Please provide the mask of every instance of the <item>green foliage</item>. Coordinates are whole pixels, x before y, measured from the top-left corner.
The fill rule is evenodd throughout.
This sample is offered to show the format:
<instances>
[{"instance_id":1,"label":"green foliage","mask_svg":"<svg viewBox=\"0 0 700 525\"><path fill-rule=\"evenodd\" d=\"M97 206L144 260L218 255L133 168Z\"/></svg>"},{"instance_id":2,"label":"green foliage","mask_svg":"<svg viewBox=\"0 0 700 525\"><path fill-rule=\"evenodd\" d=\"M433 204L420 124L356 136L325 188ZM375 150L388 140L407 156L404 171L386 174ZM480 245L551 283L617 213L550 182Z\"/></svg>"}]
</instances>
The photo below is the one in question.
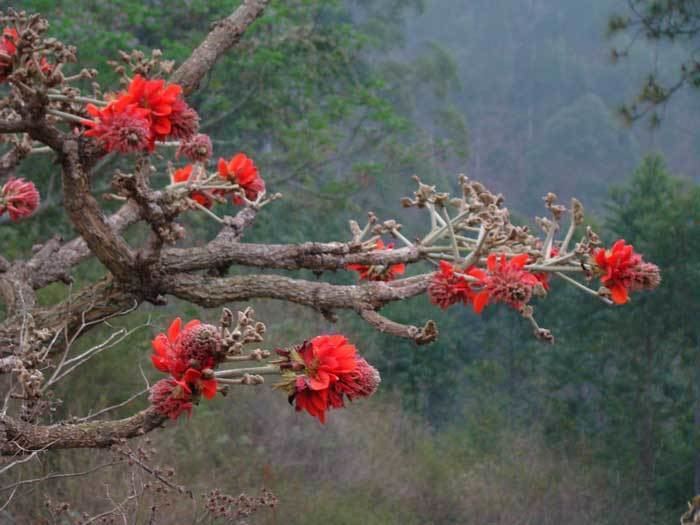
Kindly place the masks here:
<instances>
[{"instance_id":1,"label":"green foliage","mask_svg":"<svg viewBox=\"0 0 700 525\"><path fill-rule=\"evenodd\" d=\"M700 296L697 278L700 261L697 248L700 241L700 192L696 186L668 174L661 157L648 157L627 184L613 191L608 224L609 241L623 237L648 259L660 264L663 285L653 293L635 295L628 306L605 311L591 301L574 301L569 293L554 301L550 307L560 310L560 331L568 335L544 361L550 398L546 402L547 426L551 439L560 441L562 434L579 435L590 441L599 460L608 466L611 476L622 475L630 479L628 497L636 500L661 524L680 514L683 503L691 495L694 451L688 444L697 440L698 430L689 418L698 399L696 377L699 334L694 316Z\"/></svg>"}]
</instances>

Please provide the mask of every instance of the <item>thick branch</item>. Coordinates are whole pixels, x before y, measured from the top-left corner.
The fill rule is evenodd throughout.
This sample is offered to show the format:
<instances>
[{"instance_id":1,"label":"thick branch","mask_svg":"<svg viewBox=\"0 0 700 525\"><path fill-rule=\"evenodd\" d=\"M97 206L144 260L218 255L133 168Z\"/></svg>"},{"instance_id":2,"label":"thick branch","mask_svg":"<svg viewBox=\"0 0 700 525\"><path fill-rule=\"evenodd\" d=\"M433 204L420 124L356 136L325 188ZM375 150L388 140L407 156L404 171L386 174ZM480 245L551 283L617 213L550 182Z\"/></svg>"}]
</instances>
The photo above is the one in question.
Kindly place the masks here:
<instances>
[{"instance_id":1,"label":"thick branch","mask_svg":"<svg viewBox=\"0 0 700 525\"><path fill-rule=\"evenodd\" d=\"M246 0L230 16L216 24L214 28L200 45L193 51L191 55L175 72L170 80L182 86L186 95L197 89L202 78L211 70L215 63L225 52L238 43L246 30L263 12L270 0Z\"/></svg>"},{"instance_id":2,"label":"thick branch","mask_svg":"<svg viewBox=\"0 0 700 525\"><path fill-rule=\"evenodd\" d=\"M334 309L351 309L359 311L365 309L377 309L387 303L412 297L424 292L428 283L428 275L421 279L411 278L410 282L396 281L390 284L379 282L348 286L294 279L276 275L252 275L217 278L195 275L176 275L163 278L162 285L165 292L206 307L215 307L234 301L243 301L255 298L269 298L283 300L309 306L322 311L330 311Z\"/></svg>"},{"instance_id":3,"label":"thick branch","mask_svg":"<svg viewBox=\"0 0 700 525\"><path fill-rule=\"evenodd\" d=\"M132 416L124 419L113 421L99 421L74 424L59 424L43 426L30 424L8 416L0 416L0 455L20 455L40 450L79 448L104 448L116 444L121 440L141 436L161 426L168 419L158 413L150 407Z\"/></svg>"},{"instance_id":4,"label":"thick branch","mask_svg":"<svg viewBox=\"0 0 700 525\"><path fill-rule=\"evenodd\" d=\"M78 237L60 246L59 239L53 239L44 244L27 263L33 288L38 289L58 280L68 281L71 268L93 255L82 237ZM138 221L140 217L138 206L132 202L128 202L106 220L107 224L117 235L130 225Z\"/></svg>"},{"instance_id":5,"label":"thick branch","mask_svg":"<svg viewBox=\"0 0 700 525\"><path fill-rule=\"evenodd\" d=\"M184 249L170 249L163 252L163 268L169 272L175 272L199 270L226 264L235 264L255 267L294 270L302 269L323 270L335 270L345 268L348 264L387 265L403 262L408 263L419 261L422 256L416 247L368 252L361 252L358 244L334 242L330 243L321 243L309 242L295 245L277 244L244 244L228 242L226 238L212 240L207 246Z\"/></svg>"},{"instance_id":6,"label":"thick branch","mask_svg":"<svg viewBox=\"0 0 700 525\"><path fill-rule=\"evenodd\" d=\"M24 120L0 120L0 134L15 133L25 132L29 130L32 125L30 121Z\"/></svg>"},{"instance_id":7,"label":"thick branch","mask_svg":"<svg viewBox=\"0 0 700 525\"><path fill-rule=\"evenodd\" d=\"M129 282L134 276L135 257L131 249L124 239L119 236L107 222L98 204L90 191L90 179L81 164L78 155L78 143L74 140L67 140L64 145L64 154L62 159L63 169L63 176L64 204L73 225L83 238L90 249L105 266L122 282Z\"/></svg>"}]
</instances>

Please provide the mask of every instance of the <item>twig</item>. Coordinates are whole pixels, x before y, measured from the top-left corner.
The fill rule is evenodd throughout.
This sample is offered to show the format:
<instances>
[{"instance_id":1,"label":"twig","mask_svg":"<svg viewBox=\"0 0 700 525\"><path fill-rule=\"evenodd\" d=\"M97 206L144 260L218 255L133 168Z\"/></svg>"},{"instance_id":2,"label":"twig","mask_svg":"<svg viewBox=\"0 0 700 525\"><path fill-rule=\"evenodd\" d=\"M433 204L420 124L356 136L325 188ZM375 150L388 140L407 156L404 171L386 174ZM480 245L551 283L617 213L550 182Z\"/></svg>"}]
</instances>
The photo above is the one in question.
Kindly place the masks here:
<instances>
[{"instance_id":1,"label":"twig","mask_svg":"<svg viewBox=\"0 0 700 525\"><path fill-rule=\"evenodd\" d=\"M605 303L613 306L614 302L607 298L600 295L595 291L584 285L580 283L574 279L560 272L555 272L555 276L556 275L580 289L587 293L596 297Z\"/></svg>"}]
</instances>

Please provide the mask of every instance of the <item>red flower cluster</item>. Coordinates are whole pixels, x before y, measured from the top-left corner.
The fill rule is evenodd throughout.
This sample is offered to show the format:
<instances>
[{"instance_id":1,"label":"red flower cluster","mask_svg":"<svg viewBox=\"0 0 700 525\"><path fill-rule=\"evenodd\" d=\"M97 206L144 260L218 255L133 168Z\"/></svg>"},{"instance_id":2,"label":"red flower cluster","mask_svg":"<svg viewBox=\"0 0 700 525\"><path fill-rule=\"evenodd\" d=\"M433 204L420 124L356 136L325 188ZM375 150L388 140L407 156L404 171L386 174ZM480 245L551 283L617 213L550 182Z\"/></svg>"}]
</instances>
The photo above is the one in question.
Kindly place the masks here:
<instances>
[{"instance_id":1,"label":"red flower cluster","mask_svg":"<svg viewBox=\"0 0 700 525\"><path fill-rule=\"evenodd\" d=\"M17 45L19 41L19 35L16 29L12 28L4 28L0 40L0 83L5 82L12 70L12 64L14 56L17 51Z\"/></svg>"},{"instance_id":2,"label":"red flower cluster","mask_svg":"<svg viewBox=\"0 0 700 525\"><path fill-rule=\"evenodd\" d=\"M158 380L151 388L149 399L150 403L155 407L158 412L174 420L178 418L183 413L190 415L193 407L192 396L192 392L190 388L182 383L171 378Z\"/></svg>"},{"instance_id":3,"label":"red flower cluster","mask_svg":"<svg viewBox=\"0 0 700 525\"><path fill-rule=\"evenodd\" d=\"M290 386L291 391L289 401L294 402L297 411L305 410L311 415L319 419L320 423L325 423L326 411L332 408L340 408L344 406L344 397L351 401L357 398L371 396L376 390L381 380L379 372L364 359L358 355L355 347L343 335L325 335L316 337L309 341L305 342L292 358L303 368L304 375L296 376Z\"/></svg>"},{"instance_id":4,"label":"red flower cluster","mask_svg":"<svg viewBox=\"0 0 700 525\"><path fill-rule=\"evenodd\" d=\"M134 105L124 98L119 98L101 110L91 104L87 105L86 110L96 120L84 122L90 129L85 132L86 136L98 138L108 152L117 152L125 154L147 150L151 151L154 147L153 135L149 118L150 114L149 110Z\"/></svg>"},{"instance_id":5,"label":"red flower cluster","mask_svg":"<svg viewBox=\"0 0 700 525\"><path fill-rule=\"evenodd\" d=\"M431 303L445 309L454 304L461 302L469 305L474 295L468 279L462 275L457 275L453 266L448 262L441 260L439 264L439 271L434 274L428 286L427 291Z\"/></svg>"},{"instance_id":6,"label":"red flower cluster","mask_svg":"<svg viewBox=\"0 0 700 525\"><path fill-rule=\"evenodd\" d=\"M431 302L444 309L456 303L461 302L465 304L471 303L476 313L481 313L487 304L502 302L519 309L531 299L534 287L542 284L538 277L524 269L530 257L526 254L522 254L512 257L509 261L505 254L490 254L487 259L487 266L486 271L473 266L458 275L453 266L445 261L441 261L439 271L434 274L432 279L428 286L428 294Z\"/></svg>"},{"instance_id":7,"label":"red flower cluster","mask_svg":"<svg viewBox=\"0 0 700 525\"><path fill-rule=\"evenodd\" d=\"M265 191L265 184L258 171L252 159L242 153L238 153L228 161L220 157L218 163L218 170L220 177L230 183L239 185L244 192L247 200L256 200L259 194ZM244 203L240 196L234 194L233 203L239 205Z\"/></svg>"},{"instance_id":8,"label":"red flower cluster","mask_svg":"<svg viewBox=\"0 0 700 525\"><path fill-rule=\"evenodd\" d=\"M190 180L193 174L194 166L190 164L179 169L172 173L171 178L172 182L175 183L186 182ZM212 198L205 193L200 191L192 190L189 195L190 197L201 205L210 209L213 204Z\"/></svg>"},{"instance_id":9,"label":"red flower cluster","mask_svg":"<svg viewBox=\"0 0 700 525\"><path fill-rule=\"evenodd\" d=\"M197 402L200 396L210 399L216 395L217 383L212 372L221 359L220 351L221 337L216 327L193 320L183 326L180 318L176 318L170 326L167 332L158 334L152 341L153 352L151 359L155 368L171 375L172 379L161 380L152 387L150 400L154 407L162 414L175 419L183 412L191 412L192 404Z\"/></svg>"},{"instance_id":10,"label":"red flower cluster","mask_svg":"<svg viewBox=\"0 0 700 525\"><path fill-rule=\"evenodd\" d=\"M523 254L515 256L508 260L505 254L490 254L487 259L487 273L479 269L473 269L469 274L478 279L481 290L473 297L473 309L479 314L487 304L500 302L505 303L516 309L520 309L524 305L528 303L532 296L533 288L541 283L535 275L523 269L529 259L529 255Z\"/></svg>"},{"instance_id":11,"label":"red flower cluster","mask_svg":"<svg viewBox=\"0 0 700 525\"><path fill-rule=\"evenodd\" d=\"M4 184L0 193L0 215L8 211L10 219L15 222L32 214L38 208L40 201L40 195L33 182L22 179L17 179L11 178Z\"/></svg>"},{"instance_id":12,"label":"red flower cluster","mask_svg":"<svg viewBox=\"0 0 700 525\"><path fill-rule=\"evenodd\" d=\"M655 288L659 285L661 280L659 268L655 265L644 261L641 255L635 252L633 246L620 239L608 250L601 248L596 249L593 254L594 268L594 274L598 275L602 284L610 290L612 300L617 304L625 304L629 299L629 292Z\"/></svg>"},{"instance_id":13,"label":"red flower cluster","mask_svg":"<svg viewBox=\"0 0 700 525\"><path fill-rule=\"evenodd\" d=\"M132 80L127 90L121 93L105 107L100 109L91 104L86 105L86 111L94 118L83 123L90 128L85 134L101 141L107 151L117 151L123 153L138 151L153 151L156 141L163 141L169 139L187 139L195 135L199 126L199 118L196 112L188 106L182 97L182 88L176 84L167 84L163 79L147 80L137 74Z\"/></svg>"},{"instance_id":14,"label":"red flower cluster","mask_svg":"<svg viewBox=\"0 0 700 525\"><path fill-rule=\"evenodd\" d=\"M360 280L381 281L389 281L394 280L397 276L405 273L405 263L399 263L387 266L377 265L348 264L346 269L357 272ZM391 243L385 246L382 240L378 239L374 248L379 251L384 250L392 250L394 245Z\"/></svg>"}]
</instances>

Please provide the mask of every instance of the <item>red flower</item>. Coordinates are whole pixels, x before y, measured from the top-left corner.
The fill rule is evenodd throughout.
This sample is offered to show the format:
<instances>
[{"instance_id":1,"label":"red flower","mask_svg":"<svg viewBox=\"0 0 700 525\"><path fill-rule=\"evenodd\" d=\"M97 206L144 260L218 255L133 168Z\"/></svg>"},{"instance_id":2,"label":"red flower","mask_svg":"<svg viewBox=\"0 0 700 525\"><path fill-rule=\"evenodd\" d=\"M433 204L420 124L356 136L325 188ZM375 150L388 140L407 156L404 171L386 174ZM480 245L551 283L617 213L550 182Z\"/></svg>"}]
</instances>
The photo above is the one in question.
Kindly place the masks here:
<instances>
[{"instance_id":1,"label":"red flower","mask_svg":"<svg viewBox=\"0 0 700 525\"><path fill-rule=\"evenodd\" d=\"M170 378L162 379L153 385L149 397L149 401L159 413L168 417L174 420L178 418L181 414L185 412L190 416L193 407L191 390L186 386Z\"/></svg>"},{"instance_id":2,"label":"red flower","mask_svg":"<svg viewBox=\"0 0 700 525\"><path fill-rule=\"evenodd\" d=\"M173 378L159 381L151 390L150 402L162 414L175 419L184 411L191 413L192 406L202 396L206 399L212 399L216 394L218 385L214 375L213 369L221 359L221 336L216 327L193 320L183 327L181 319L176 317L166 333L158 334L152 342L154 352L151 357L154 366L159 370L171 374Z\"/></svg>"},{"instance_id":3,"label":"red flower","mask_svg":"<svg viewBox=\"0 0 700 525\"><path fill-rule=\"evenodd\" d=\"M207 399L211 399L216 395L217 389L217 382L211 370L206 371L202 371L191 368L189 368L178 383L189 389L195 395L202 395Z\"/></svg>"},{"instance_id":4,"label":"red flower","mask_svg":"<svg viewBox=\"0 0 700 525\"><path fill-rule=\"evenodd\" d=\"M182 88L176 84L168 84L162 79L148 80L137 74L132 80L126 92L119 97L127 104L133 104L150 111L151 129L157 140L165 140L172 132L172 125L171 116L175 105L182 92Z\"/></svg>"},{"instance_id":5,"label":"red flower","mask_svg":"<svg viewBox=\"0 0 700 525\"><path fill-rule=\"evenodd\" d=\"M252 159L242 153L238 153L231 158L228 162L224 159L220 158L218 164L218 170L220 177L231 183L239 185L244 192L247 200L256 200L259 194L265 191L265 184L258 171ZM236 195L233 199L234 204L243 204L242 199Z\"/></svg>"},{"instance_id":6,"label":"red flower","mask_svg":"<svg viewBox=\"0 0 700 525\"><path fill-rule=\"evenodd\" d=\"M87 111L95 120L85 120L84 124L90 128L84 135L100 140L108 152L116 151L122 153L127 153L143 151L152 151L154 147L154 136L151 129L150 112L146 109L138 107L123 96L100 109L89 103L86 107Z\"/></svg>"},{"instance_id":7,"label":"red flower","mask_svg":"<svg viewBox=\"0 0 700 525\"><path fill-rule=\"evenodd\" d=\"M16 29L12 28L4 28L0 40L0 83L5 82L12 70L12 64L13 58L17 51L17 45L19 41L19 35Z\"/></svg>"},{"instance_id":8,"label":"red flower","mask_svg":"<svg viewBox=\"0 0 700 525\"><path fill-rule=\"evenodd\" d=\"M381 281L389 281L393 280L399 275L405 274L405 263L398 263L389 266L377 265L348 264L346 268L359 274L360 280ZM376 242L375 249L380 251L393 249L393 243L385 246L382 240L378 239Z\"/></svg>"},{"instance_id":9,"label":"red flower","mask_svg":"<svg viewBox=\"0 0 700 525\"><path fill-rule=\"evenodd\" d=\"M170 176L173 183L187 182L191 178L193 170L193 166L190 164L177 170ZM199 191L191 191L189 197L205 207L210 209L213 204L212 199L204 193Z\"/></svg>"},{"instance_id":10,"label":"red flower","mask_svg":"<svg viewBox=\"0 0 700 525\"><path fill-rule=\"evenodd\" d=\"M344 396L351 400L372 395L376 390L381 380L378 371L357 354L356 348L342 335L328 335L317 337L303 344L296 354L298 363L304 368L304 374L296 377L290 385L290 402L294 402L297 411L305 410L324 424L326 411L332 408L344 407Z\"/></svg>"},{"instance_id":11,"label":"red flower","mask_svg":"<svg viewBox=\"0 0 700 525\"><path fill-rule=\"evenodd\" d=\"M305 364L308 385L311 389L316 390L326 389L332 381L337 381L339 374L348 373L354 371L356 366L356 357L357 351L354 345L350 344L344 335L326 335L318 336L303 345L299 353Z\"/></svg>"},{"instance_id":12,"label":"red flower","mask_svg":"<svg viewBox=\"0 0 700 525\"><path fill-rule=\"evenodd\" d=\"M189 106L182 97L178 97L172 105L172 111L169 117L171 124L170 138L178 140L189 139L193 137L197 132L199 128L199 117L196 111Z\"/></svg>"},{"instance_id":13,"label":"red flower","mask_svg":"<svg viewBox=\"0 0 700 525\"><path fill-rule=\"evenodd\" d=\"M622 238L614 243L611 249L607 250L600 248L596 249L593 255L595 267L594 271L599 275L601 283L610 290L612 300L617 304L625 304L629 299L629 291L654 288L660 283L660 271L656 265L643 261L642 256L634 251L633 245L627 245Z\"/></svg>"},{"instance_id":14,"label":"red flower","mask_svg":"<svg viewBox=\"0 0 700 525\"><path fill-rule=\"evenodd\" d=\"M7 211L11 220L16 222L25 217L29 216L38 208L40 201L40 195L33 182L22 179L18 179L10 178L4 185L0 194L0 216Z\"/></svg>"},{"instance_id":15,"label":"red flower","mask_svg":"<svg viewBox=\"0 0 700 525\"><path fill-rule=\"evenodd\" d=\"M211 140L208 135L202 134L200 133L188 140L181 143L176 152L176 159L182 156L191 161L196 162L206 163L212 155L213 149Z\"/></svg>"},{"instance_id":16,"label":"red flower","mask_svg":"<svg viewBox=\"0 0 700 525\"><path fill-rule=\"evenodd\" d=\"M633 291L645 289L653 289L659 286L661 279L660 270L658 266L652 263L642 261L639 265L635 267L632 273L632 282L629 289Z\"/></svg>"},{"instance_id":17,"label":"red flower","mask_svg":"<svg viewBox=\"0 0 700 525\"><path fill-rule=\"evenodd\" d=\"M168 329L167 333L159 333L152 341L153 353L151 357L152 362L156 369L170 374L177 379L181 378L190 365L189 358L180 349L178 344L181 333L186 332L202 323L198 320L193 320L186 324L181 331L182 322L179 317L173 321Z\"/></svg>"},{"instance_id":18,"label":"red flower","mask_svg":"<svg viewBox=\"0 0 700 525\"><path fill-rule=\"evenodd\" d=\"M312 416L318 418L321 423L325 423L326 412L330 407L328 396L329 392L328 389L317 390L313 390L309 388L307 383L301 375L296 380L294 393L289 400L294 402L296 411L306 410Z\"/></svg>"},{"instance_id":19,"label":"red flower","mask_svg":"<svg viewBox=\"0 0 700 525\"><path fill-rule=\"evenodd\" d=\"M200 323L188 327L184 327L177 341L178 350L183 360L188 362L190 367L197 369L201 369L214 368L219 362L221 358L221 335L219 329L213 325Z\"/></svg>"},{"instance_id":20,"label":"red flower","mask_svg":"<svg viewBox=\"0 0 700 525\"><path fill-rule=\"evenodd\" d=\"M352 372L340 374L338 381L332 384L329 393L329 402L335 409L344 406L342 395L346 395L350 401L358 398L369 397L373 395L378 388L381 381L381 377L377 369L372 366L363 358L357 356L355 369Z\"/></svg>"},{"instance_id":21,"label":"red flower","mask_svg":"<svg viewBox=\"0 0 700 525\"><path fill-rule=\"evenodd\" d=\"M460 302L467 304L471 301L473 294L469 281L463 276L455 275L454 267L448 262L441 260L439 264L439 271L434 274L428 286L427 290L430 301L441 308L445 309L454 304Z\"/></svg>"},{"instance_id":22,"label":"red flower","mask_svg":"<svg viewBox=\"0 0 700 525\"><path fill-rule=\"evenodd\" d=\"M514 308L519 309L531 299L533 287L541 283L536 276L523 269L529 259L529 254L522 254L515 256L508 260L505 254L490 254L487 259L487 272L476 268L470 269L469 274L478 279L481 290L475 294L472 300L473 308L479 314L487 304L501 302L508 304Z\"/></svg>"}]
</instances>

